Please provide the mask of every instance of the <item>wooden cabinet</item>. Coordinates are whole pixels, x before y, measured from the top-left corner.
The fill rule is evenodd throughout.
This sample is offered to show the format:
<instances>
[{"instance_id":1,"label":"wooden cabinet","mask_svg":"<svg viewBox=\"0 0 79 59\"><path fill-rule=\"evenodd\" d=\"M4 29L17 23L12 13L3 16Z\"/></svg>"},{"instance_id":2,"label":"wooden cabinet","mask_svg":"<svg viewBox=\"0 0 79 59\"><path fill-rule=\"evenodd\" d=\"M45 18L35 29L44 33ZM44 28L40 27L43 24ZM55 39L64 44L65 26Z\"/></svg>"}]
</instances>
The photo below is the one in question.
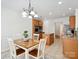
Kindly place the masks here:
<instances>
[{"instance_id":1,"label":"wooden cabinet","mask_svg":"<svg viewBox=\"0 0 79 59\"><path fill-rule=\"evenodd\" d=\"M46 34L46 38L47 42L45 43L48 45L52 45L50 44L54 43L54 33L50 34Z\"/></svg>"},{"instance_id":2,"label":"wooden cabinet","mask_svg":"<svg viewBox=\"0 0 79 59\"><path fill-rule=\"evenodd\" d=\"M32 21L33 26L38 26L38 21L34 19Z\"/></svg>"},{"instance_id":3,"label":"wooden cabinet","mask_svg":"<svg viewBox=\"0 0 79 59\"><path fill-rule=\"evenodd\" d=\"M78 59L78 40L75 38L64 38L63 43L63 52L65 56L70 58L71 59Z\"/></svg>"},{"instance_id":4,"label":"wooden cabinet","mask_svg":"<svg viewBox=\"0 0 79 59\"><path fill-rule=\"evenodd\" d=\"M38 21L39 26L43 26L43 22L42 21Z\"/></svg>"},{"instance_id":5,"label":"wooden cabinet","mask_svg":"<svg viewBox=\"0 0 79 59\"><path fill-rule=\"evenodd\" d=\"M34 19L33 17L32 22L32 36L33 38L33 34L37 32L35 31L35 27L41 27L43 31L43 21L42 20ZM40 33L36 33L38 34L40 35L40 38L42 38L42 32L38 32ZM40 29L39 28L39 30L40 30Z\"/></svg>"},{"instance_id":6,"label":"wooden cabinet","mask_svg":"<svg viewBox=\"0 0 79 59\"><path fill-rule=\"evenodd\" d=\"M73 29L75 28L75 16L70 16L69 21L70 28Z\"/></svg>"},{"instance_id":7,"label":"wooden cabinet","mask_svg":"<svg viewBox=\"0 0 79 59\"><path fill-rule=\"evenodd\" d=\"M32 22L33 25L36 26L43 26L43 21L41 20L33 19Z\"/></svg>"}]
</instances>

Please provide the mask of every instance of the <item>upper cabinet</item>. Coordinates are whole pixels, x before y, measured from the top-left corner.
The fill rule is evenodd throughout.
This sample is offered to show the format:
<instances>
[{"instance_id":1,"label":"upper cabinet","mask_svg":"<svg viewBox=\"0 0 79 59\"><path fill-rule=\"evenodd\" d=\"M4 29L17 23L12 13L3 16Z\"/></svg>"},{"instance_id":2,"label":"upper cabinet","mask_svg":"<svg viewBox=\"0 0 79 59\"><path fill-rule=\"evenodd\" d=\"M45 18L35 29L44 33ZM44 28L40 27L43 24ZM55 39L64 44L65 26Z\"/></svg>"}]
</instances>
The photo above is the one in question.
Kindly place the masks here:
<instances>
[{"instance_id":1,"label":"upper cabinet","mask_svg":"<svg viewBox=\"0 0 79 59\"><path fill-rule=\"evenodd\" d=\"M70 16L69 19L70 28L73 29L75 29L75 16Z\"/></svg>"},{"instance_id":2,"label":"upper cabinet","mask_svg":"<svg viewBox=\"0 0 79 59\"><path fill-rule=\"evenodd\" d=\"M38 25L41 26L43 26L43 22L42 21L38 21Z\"/></svg>"},{"instance_id":3,"label":"upper cabinet","mask_svg":"<svg viewBox=\"0 0 79 59\"><path fill-rule=\"evenodd\" d=\"M34 19L32 20L33 24L32 22L33 26L38 26L38 21Z\"/></svg>"},{"instance_id":4,"label":"upper cabinet","mask_svg":"<svg viewBox=\"0 0 79 59\"><path fill-rule=\"evenodd\" d=\"M36 19L32 19L32 38L34 33L38 33L39 34L39 38L43 38L42 37L43 25L43 21L41 20Z\"/></svg>"},{"instance_id":5,"label":"upper cabinet","mask_svg":"<svg viewBox=\"0 0 79 59\"><path fill-rule=\"evenodd\" d=\"M43 26L43 21L41 20L33 19L32 22L33 26Z\"/></svg>"}]
</instances>

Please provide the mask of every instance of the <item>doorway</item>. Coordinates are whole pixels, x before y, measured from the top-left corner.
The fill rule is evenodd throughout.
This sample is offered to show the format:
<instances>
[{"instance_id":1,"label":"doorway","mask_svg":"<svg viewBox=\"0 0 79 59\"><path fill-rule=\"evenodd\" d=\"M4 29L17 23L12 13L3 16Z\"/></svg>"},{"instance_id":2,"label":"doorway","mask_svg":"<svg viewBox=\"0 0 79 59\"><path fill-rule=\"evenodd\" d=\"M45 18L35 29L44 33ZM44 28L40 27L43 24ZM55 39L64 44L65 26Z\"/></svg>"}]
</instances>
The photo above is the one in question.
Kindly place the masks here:
<instances>
[{"instance_id":1,"label":"doorway","mask_svg":"<svg viewBox=\"0 0 79 59\"><path fill-rule=\"evenodd\" d=\"M60 39L63 33L63 23L61 22L55 22L55 37L56 39Z\"/></svg>"}]
</instances>

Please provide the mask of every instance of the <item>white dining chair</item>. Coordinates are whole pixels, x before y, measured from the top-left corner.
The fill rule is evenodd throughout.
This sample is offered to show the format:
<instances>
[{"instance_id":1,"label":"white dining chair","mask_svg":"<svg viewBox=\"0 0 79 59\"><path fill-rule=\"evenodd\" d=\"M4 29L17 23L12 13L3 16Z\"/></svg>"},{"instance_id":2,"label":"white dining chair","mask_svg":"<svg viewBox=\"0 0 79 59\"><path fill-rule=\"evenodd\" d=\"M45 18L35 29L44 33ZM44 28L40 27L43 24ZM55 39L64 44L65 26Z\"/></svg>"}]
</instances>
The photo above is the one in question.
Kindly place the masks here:
<instances>
[{"instance_id":1,"label":"white dining chair","mask_svg":"<svg viewBox=\"0 0 79 59\"><path fill-rule=\"evenodd\" d=\"M10 38L8 38L8 42L10 51L10 59L20 59L23 58L25 50L24 52L24 50L20 48L16 49L16 47L13 40ZM21 57L21 56L22 56L23 57ZM19 58L19 57L20 57L20 58Z\"/></svg>"},{"instance_id":2,"label":"white dining chair","mask_svg":"<svg viewBox=\"0 0 79 59\"><path fill-rule=\"evenodd\" d=\"M45 51L46 39L40 39L40 40L39 44L38 49L35 49L29 52L29 56L34 58L37 59L41 58L42 57L44 59L44 51Z\"/></svg>"},{"instance_id":3,"label":"white dining chair","mask_svg":"<svg viewBox=\"0 0 79 59\"><path fill-rule=\"evenodd\" d=\"M39 40L39 34L33 34L33 39L35 40Z\"/></svg>"}]
</instances>

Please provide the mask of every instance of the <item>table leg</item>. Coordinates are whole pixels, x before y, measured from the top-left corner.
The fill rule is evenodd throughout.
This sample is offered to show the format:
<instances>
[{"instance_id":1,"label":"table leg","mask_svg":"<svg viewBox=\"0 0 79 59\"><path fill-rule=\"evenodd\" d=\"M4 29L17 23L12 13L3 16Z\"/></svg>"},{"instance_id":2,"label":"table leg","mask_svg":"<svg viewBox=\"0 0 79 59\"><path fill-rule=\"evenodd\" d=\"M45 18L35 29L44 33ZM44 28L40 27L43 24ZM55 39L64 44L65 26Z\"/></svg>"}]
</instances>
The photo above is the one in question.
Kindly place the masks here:
<instances>
[{"instance_id":1,"label":"table leg","mask_svg":"<svg viewBox=\"0 0 79 59\"><path fill-rule=\"evenodd\" d=\"M25 52L25 59L29 59L28 53L30 52L26 49Z\"/></svg>"}]
</instances>

